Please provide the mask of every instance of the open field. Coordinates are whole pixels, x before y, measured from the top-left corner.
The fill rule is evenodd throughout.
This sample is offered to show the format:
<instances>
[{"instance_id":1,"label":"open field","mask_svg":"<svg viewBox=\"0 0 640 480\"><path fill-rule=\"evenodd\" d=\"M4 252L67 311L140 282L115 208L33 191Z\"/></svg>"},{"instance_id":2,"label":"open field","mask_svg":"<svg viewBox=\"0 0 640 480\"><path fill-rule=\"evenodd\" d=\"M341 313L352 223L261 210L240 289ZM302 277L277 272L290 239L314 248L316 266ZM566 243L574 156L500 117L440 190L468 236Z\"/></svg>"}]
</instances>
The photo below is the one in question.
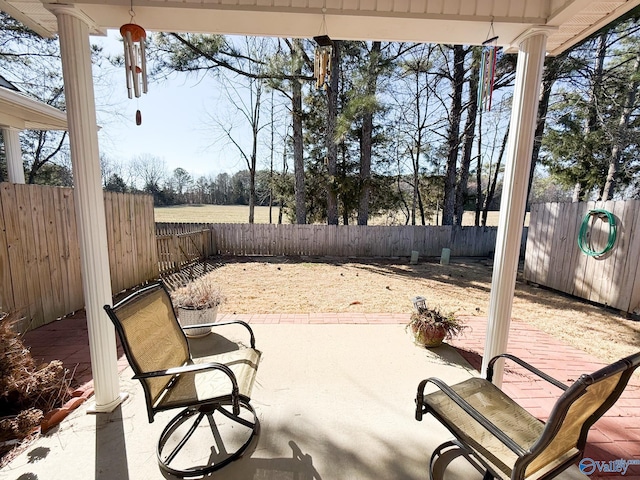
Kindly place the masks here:
<instances>
[{"instance_id":1,"label":"open field","mask_svg":"<svg viewBox=\"0 0 640 480\"><path fill-rule=\"evenodd\" d=\"M237 205L179 205L168 207L158 207L154 209L156 222L184 222L207 223L248 223L249 206ZM378 217L371 220L370 225L404 224L402 217L395 214L394 218ZM255 223L269 223L269 207L258 205L255 209ZM499 212L489 212L487 226L497 226ZM466 212L463 219L463 225L473 226L475 214L471 212ZM279 207L272 207L272 214L273 223L277 223ZM282 223L289 223L285 215ZM431 224L437 223L435 217Z\"/></svg>"},{"instance_id":2,"label":"open field","mask_svg":"<svg viewBox=\"0 0 640 480\"><path fill-rule=\"evenodd\" d=\"M429 305L438 306L444 311L453 311L459 314L486 317L488 312L492 268L490 262L481 259L453 258L451 264L444 266L432 261L422 261L416 265L410 265L407 260L369 260L355 261L351 259L296 257L228 257L216 257L217 268L211 273L222 287L227 299L220 309L226 313L306 313L321 312L410 313L412 309L411 298L417 295L425 296ZM604 361L612 361L637 351L640 347L640 322L628 319L609 309L542 288L537 288L518 280L511 317L527 322L559 339Z\"/></svg>"},{"instance_id":3,"label":"open field","mask_svg":"<svg viewBox=\"0 0 640 480\"><path fill-rule=\"evenodd\" d=\"M182 222L205 223L248 223L249 213L249 207L241 205L179 205L168 207L154 207L155 222ZM257 206L254 211L255 223L269 223L269 207L261 206ZM277 223L278 217L279 207L272 207L272 214L273 223ZM283 223L289 223L286 218L283 217Z\"/></svg>"}]
</instances>

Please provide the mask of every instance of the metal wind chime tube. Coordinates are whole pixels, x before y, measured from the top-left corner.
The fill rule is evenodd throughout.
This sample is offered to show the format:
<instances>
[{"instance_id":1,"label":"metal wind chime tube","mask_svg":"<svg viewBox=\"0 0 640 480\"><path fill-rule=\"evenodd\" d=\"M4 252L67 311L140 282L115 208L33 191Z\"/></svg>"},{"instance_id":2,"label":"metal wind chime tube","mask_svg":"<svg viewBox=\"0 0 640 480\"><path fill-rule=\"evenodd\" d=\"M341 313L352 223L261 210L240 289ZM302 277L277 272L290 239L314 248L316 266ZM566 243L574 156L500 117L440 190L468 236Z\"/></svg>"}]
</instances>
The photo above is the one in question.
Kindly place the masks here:
<instances>
[{"instance_id":1,"label":"metal wind chime tube","mask_svg":"<svg viewBox=\"0 0 640 480\"><path fill-rule=\"evenodd\" d=\"M126 80L127 89L129 98L132 99L134 94L137 99L141 96L141 92L146 94L148 89L147 81L145 43L146 33L144 29L138 25L130 23L124 25L120 28L120 32L123 37Z\"/></svg>"},{"instance_id":2,"label":"metal wind chime tube","mask_svg":"<svg viewBox=\"0 0 640 480\"><path fill-rule=\"evenodd\" d=\"M495 43L499 37L493 37L483 43L482 55L480 69L480 85L478 91L478 106L480 111L484 110L491 111L492 96L494 85L498 47Z\"/></svg>"}]
</instances>

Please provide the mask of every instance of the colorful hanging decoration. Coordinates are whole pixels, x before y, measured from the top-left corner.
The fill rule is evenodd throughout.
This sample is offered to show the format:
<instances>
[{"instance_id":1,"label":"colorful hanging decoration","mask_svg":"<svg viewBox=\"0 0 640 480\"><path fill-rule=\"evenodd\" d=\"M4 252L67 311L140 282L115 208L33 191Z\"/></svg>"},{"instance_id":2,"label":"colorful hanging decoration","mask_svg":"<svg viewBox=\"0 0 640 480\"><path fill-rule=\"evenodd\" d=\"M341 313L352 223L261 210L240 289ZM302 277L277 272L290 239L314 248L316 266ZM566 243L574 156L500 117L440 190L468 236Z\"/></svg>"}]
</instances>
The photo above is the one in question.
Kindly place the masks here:
<instances>
[{"instance_id":1,"label":"colorful hanging decoration","mask_svg":"<svg viewBox=\"0 0 640 480\"><path fill-rule=\"evenodd\" d=\"M147 75L146 68L145 47L146 31L139 25L131 23L120 26L120 32L123 38L124 48L124 56L126 76L126 82L129 99L133 98L133 93L137 99L141 96L141 93L147 93Z\"/></svg>"},{"instance_id":2,"label":"colorful hanging decoration","mask_svg":"<svg viewBox=\"0 0 640 480\"><path fill-rule=\"evenodd\" d=\"M316 80L316 88L326 87L326 84L330 82L331 68L332 40L326 35L312 37L317 44L315 49L314 60L314 77Z\"/></svg>"},{"instance_id":3,"label":"colorful hanging decoration","mask_svg":"<svg viewBox=\"0 0 640 480\"><path fill-rule=\"evenodd\" d=\"M480 112L491 110L492 96L494 86L496 67L497 54L500 48L497 44L498 37L496 36L483 42L478 93L478 108Z\"/></svg>"}]
</instances>

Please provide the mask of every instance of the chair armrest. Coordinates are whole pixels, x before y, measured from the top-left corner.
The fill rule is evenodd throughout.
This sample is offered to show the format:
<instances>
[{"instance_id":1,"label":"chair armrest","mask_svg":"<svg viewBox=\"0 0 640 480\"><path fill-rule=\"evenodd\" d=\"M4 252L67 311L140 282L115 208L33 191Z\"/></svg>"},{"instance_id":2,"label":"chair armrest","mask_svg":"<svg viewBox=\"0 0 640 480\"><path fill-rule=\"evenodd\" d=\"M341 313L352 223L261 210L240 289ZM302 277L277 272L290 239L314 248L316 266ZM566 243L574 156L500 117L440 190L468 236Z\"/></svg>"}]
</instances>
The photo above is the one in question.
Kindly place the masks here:
<instances>
[{"instance_id":1,"label":"chair armrest","mask_svg":"<svg viewBox=\"0 0 640 480\"><path fill-rule=\"evenodd\" d=\"M421 421L423 413L424 399L424 389L427 383L433 383L446 395L476 421L485 428L501 442L516 454L521 456L527 453L524 449L508 436L486 417L479 412L462 397L440 379L431 377L419 383L416 401L416 420Z\"/></svg>"},{"instance_id":2,"label":"chair armrest","mask_svg":"<svg viewBox=\"0 0 640 480\"><path fill-rule=\"evenodd\" d=\"M568 386L538 369L528 363L513 355L504 353L506 354L501 354L494 357L489 361L487 368L487 380L492 381L494 369L494 363L501 358L506 358L518 364L529 371L564 391L568 390Z\"/></svg>"},{"instance_id":3,"label":"chair armrest","mask_svg":"<svg viewBox=\"0 0 640 480\"><path fill-rule=\"evenodd\" d=\"M250 346L255 349L255 337L253 331L247 322L239 320L230 320L226 321L212 323L184 326L180 327L185 330L196 328L211 328L223 325L239 324L245 327L249 333L250 337Z\"/></svg>"},{"instance_id":4,"label":"chair armrest","mask_svg":"<svg viewBox=\"0 0 640 480\"><path fill-rule=\"evenodd\" d=\"M132 378L137 380L141 379L165 376L172 376L186 373L218 369L224 372L235 380L235 376L229 367L223 364L214 362L198 364L189 364L178 367L173 367L168 369L141 373L133 376Z\"/></svg>"}]
</instances>

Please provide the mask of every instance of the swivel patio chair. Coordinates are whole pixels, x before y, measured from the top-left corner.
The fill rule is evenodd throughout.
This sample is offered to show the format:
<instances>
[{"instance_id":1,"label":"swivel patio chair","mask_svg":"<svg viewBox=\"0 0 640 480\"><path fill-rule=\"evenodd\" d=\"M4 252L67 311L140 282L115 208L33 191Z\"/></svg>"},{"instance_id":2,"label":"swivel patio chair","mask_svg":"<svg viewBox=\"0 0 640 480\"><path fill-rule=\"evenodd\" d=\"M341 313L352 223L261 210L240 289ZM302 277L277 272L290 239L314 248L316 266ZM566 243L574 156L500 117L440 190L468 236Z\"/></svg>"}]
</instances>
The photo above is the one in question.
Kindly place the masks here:
<instances>
[{"instance_id":1,"label":"swivel patio chair","mask_svg":"<svg viewBox=\"0 0 640 480\"><path fill-rule=\"evenodd\" d=\"M250 347L223 352L207 357L193 358L185 334L176 317L168 292L162 283L157 282L142 288L111 307L105 304L104 308L115 326L127 358L135 374L133 378L141 382L144 392L149 422L153 422L156 413L182 407L181 412L170 421L160 436L157 448L157 459L162 470L182 478L205 475L223 467L241 456L259 430L258 418L250 403L250 397L261 354L255 347L254 335L249 325L241 321L221 322L208 325L213 328L239 323L249 331Z\"/></svg>"},{"instance_id":2,"label":"swivel patio chair","mask_svg":"<svg viewBox=\"0 0 640 480\"><path fill-rule=\"evenodd\" d=\"M582 375L571 386L567 386L516 357L508 354L497 355L489 363L486 379L472 378L451 386L436 378L429 378L419 383L416 401L416 420L421 421L424 414L430 413L456 437L436 448L430 460L429 469L430 479L434 479L434 466L438 460L456 453L463 456L484 475L484 479L547 479L555 477L583 456L588 430L618 399L640 361L640 351L588 375ZM495 363L500 358L509 359L564 391L557 400L545 424L526 411L491 382ZM433 393L423 394L428 382L439 388Z\"/></svg>"}]
</instances>

